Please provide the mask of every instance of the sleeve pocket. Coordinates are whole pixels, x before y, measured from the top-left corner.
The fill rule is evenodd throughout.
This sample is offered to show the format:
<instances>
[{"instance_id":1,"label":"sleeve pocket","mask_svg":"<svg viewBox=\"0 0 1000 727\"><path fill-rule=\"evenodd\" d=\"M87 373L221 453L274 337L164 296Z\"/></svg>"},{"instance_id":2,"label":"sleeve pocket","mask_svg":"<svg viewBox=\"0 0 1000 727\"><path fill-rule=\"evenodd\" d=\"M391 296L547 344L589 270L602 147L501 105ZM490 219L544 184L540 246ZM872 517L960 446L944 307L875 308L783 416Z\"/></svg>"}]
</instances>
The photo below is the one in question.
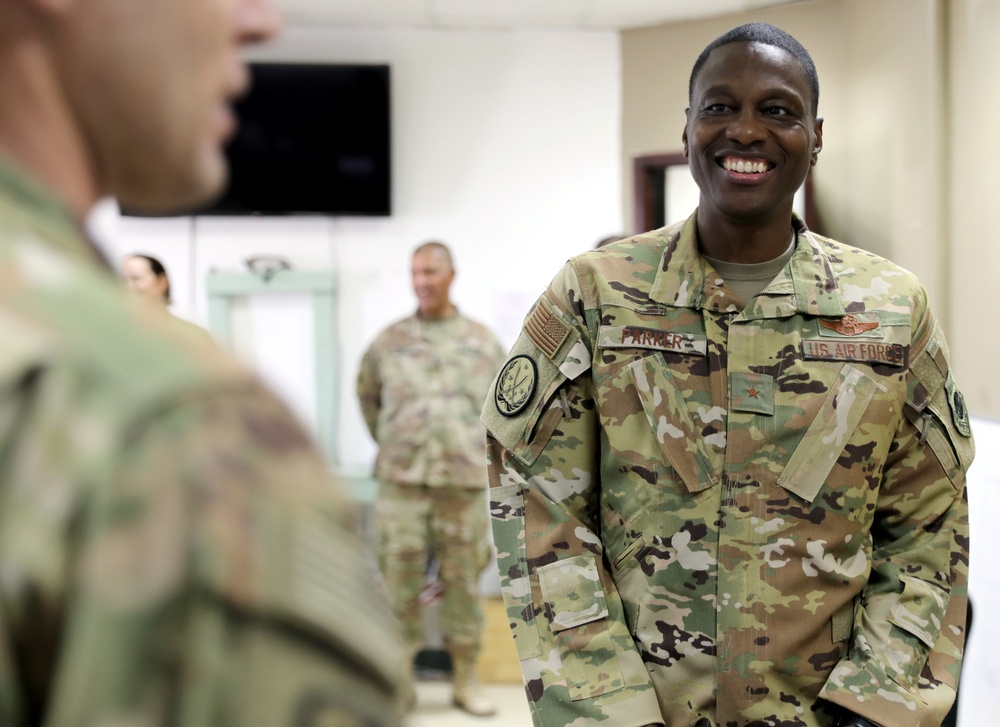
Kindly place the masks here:
<instances>
[{"instance_id":1,"label":"sleeve pocket","mask_svg":"<svg viewBox=\"0 0 1000 727\"><path fill-rule=\"evenodd\" d=\"M904 574L901 578L903 591L899 599L890 609L888 620L894 626L884 655L887 670L892 678L907 689L915 690L921 672L942 625L950 594L933 584Z\"/></svg>"},{"instance_id":2,"label":"sleeve pocket","mask_svg":"<svg viewBox=\"0 0 1000 727\"><path fill-rule=\"evenodd\" d=\"M511 484L491 489L489 494L492 525L497 552L497 562L506 610L519 660L537 657L541 653L531 590L524 539L524 498L519 484Z\"/></svg>"},{"instance_id":3,"label":"sleeve pocket","mask_svg":"<svg viewBox=\"0 0 1000 727\"><path fill-rule=\"evenodd\" d=\"M607 620L609 612L595 556L590 553L583 553L540 567L537 572L547 614L558 645L571 700L580 700L612 692L625 687L617 652L608 629Z\"/></svg>"}]
</instances>

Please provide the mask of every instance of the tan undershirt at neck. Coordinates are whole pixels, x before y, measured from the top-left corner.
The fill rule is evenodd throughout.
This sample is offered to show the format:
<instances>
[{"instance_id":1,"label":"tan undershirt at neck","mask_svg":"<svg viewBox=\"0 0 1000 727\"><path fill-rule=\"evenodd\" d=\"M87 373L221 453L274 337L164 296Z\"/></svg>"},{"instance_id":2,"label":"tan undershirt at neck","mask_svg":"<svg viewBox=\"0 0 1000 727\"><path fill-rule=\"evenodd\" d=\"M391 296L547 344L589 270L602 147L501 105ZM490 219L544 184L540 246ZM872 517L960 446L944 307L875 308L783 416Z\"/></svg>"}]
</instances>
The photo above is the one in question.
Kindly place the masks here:
<instances>
[{"instance_id":1,"label":"tan undershirt at neck","mask_svg":"<svg viewBox=\"0 0 1000 727\"><path fill-rule=\"evenodd\" d=\"M766 288L767 286L786 265L794 253L796 239L794 233L791 242L787 250L779 257L769 261L751 264L743 264L717 260L705 255L706 259L724 280L729 288L738 295L745 305L756 295Z\"/></svg>"}]
</instances>

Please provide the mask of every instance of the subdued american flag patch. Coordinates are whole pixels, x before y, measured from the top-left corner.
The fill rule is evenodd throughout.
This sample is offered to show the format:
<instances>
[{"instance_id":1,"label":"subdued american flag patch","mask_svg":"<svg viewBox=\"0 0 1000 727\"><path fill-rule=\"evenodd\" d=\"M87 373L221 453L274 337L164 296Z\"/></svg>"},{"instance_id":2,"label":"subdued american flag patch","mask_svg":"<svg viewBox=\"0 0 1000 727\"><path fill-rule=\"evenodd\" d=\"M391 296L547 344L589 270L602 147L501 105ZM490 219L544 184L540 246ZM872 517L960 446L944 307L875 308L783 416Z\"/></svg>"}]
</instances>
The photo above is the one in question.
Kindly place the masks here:
<instances>
[{"instance_id":1,"label":"subdued american flag patch","mask_svg":"<svg viewBox=\"0 0 1000 727\"><path fill-rule=\"evenodd\" d=\"M543 298L528 317L524 329L529 337L551 361L570 332L570 328L552 311L548 302Z\"/></svg>"}]
</instances>

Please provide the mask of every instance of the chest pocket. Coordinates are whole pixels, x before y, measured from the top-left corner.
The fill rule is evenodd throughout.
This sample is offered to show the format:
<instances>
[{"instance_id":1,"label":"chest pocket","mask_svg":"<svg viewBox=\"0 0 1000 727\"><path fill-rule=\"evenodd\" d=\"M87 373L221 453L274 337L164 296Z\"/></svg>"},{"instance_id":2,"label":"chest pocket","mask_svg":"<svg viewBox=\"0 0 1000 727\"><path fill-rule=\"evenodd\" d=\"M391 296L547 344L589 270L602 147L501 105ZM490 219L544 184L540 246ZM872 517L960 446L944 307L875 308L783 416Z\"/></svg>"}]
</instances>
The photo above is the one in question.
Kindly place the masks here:
<instances>
[{"instance_id":1,"label":"chest pocket","mask_svg":"<svg viewBox=\"0 0 1000 727\"><path fill-rule=\"evenodd\" d=\"M655 354L629 364L628 368L650 427L660 449L689 492L699 492L714 486L717 480L713 474L712 461L700 431L696 426L681 392L677 386L669 369L660 362Z\"/></svg>"},{"instance_id":2,"label":"chest pocket","mask_svg":"<svg viewBox=\"0 0 1000 727\"><path fill-rule=\"evenodd\" d=\"M880 385L859 369L846 363L841 370L836 381L778 479L778 485L812 503L826 481L844 448L864 414L867 407Z\"/></svg>"}]
</instances>

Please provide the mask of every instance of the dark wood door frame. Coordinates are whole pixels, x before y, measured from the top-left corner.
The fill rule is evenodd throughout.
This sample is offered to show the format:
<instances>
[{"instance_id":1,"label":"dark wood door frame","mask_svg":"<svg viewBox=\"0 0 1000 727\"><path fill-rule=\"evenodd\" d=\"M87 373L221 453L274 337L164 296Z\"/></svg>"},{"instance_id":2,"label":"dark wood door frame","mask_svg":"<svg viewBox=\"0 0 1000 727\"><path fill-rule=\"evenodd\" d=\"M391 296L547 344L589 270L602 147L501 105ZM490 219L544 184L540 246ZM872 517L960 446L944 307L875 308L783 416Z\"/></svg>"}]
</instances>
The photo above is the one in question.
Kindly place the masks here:
<instances>
[{"instance_id":1,"label":"dark wood door frame","mask_svg":"<svg viewBox=\"0 0 1000 727\"><path fill-rule=\"evenodd\" d=\"M687 160L682 152L639 156L633 158L634 234L662 227L666 224L665 217L665 180L667 167L677 165L687 165Z\"/></svg>"}]
</instances>

